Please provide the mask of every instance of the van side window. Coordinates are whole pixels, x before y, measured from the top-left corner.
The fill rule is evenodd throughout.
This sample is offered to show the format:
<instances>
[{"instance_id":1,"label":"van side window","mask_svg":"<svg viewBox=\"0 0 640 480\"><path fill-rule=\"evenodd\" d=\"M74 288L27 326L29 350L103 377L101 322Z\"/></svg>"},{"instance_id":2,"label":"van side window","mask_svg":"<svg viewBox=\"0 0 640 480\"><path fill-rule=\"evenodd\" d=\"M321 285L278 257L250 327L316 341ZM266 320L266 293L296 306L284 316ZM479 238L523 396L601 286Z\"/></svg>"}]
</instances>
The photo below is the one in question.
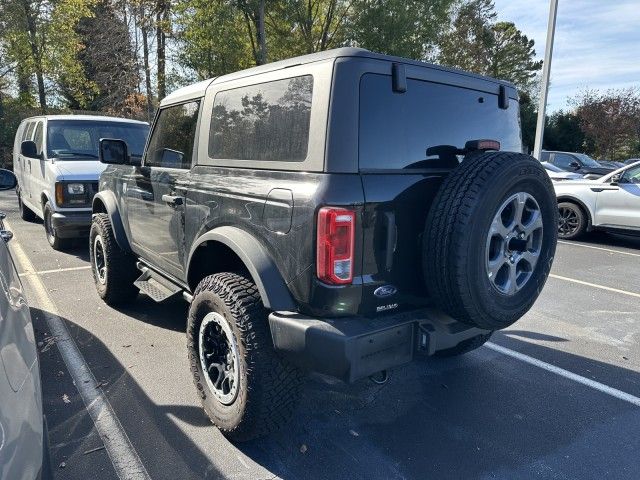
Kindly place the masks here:
<instances>
[{"instance_id":1,"label":"van side window","mask_svg":"<svg viewBox=\"0 0 640 480\"><path fill-rule=\"evenodd\" d=\"M554 154L554 161L553 163L557 166L562 169L569 169L571 168L570 164L573 162L577 162L573 156L565 154L559 153Z\"/></svg>"},{"instance_id":2,"label":"van side window","mask_svg":"<svg viewBox=\"0 0 640 480\"><path fill-rule=\"evenodd\" d=\"M43 137L43 124L42 122L38 122L35 131L34 141L36 145L38 155L42 155Z\"/></svg>"},{"instance_id":3,"label":"van side window","mask_svg":"<svg viewBox=\"0 0 640 480\"><path fill-rule=\"evenodd\" d=\"M31 140L32 138L33 131L35 126L35 122L29 122L26 127L22 141Z\"/></svg>"},{"instance_id":4,"label":"van side window","mask_svg":"<svg viewBox=\"0 0 640 480\"><path fill-rule=\"evenodd\" d=\"M214 101L209 137L209 157L216 159L301 162L306 159L308 146L313 84L313 76L307 75L218 92Z\"/></svg>"},{"instance_id":5,"label":"van side window","mask_svg":"<svg viewBox=\"0 0 640 480\"><path fill-rule=\"evenodd\" d=\"M193 148L200 104L199 100L190 102L161 109L150 138L145 161L145 166L152 166L187 169L191 168Z\"/></svg>"}]
</instances>

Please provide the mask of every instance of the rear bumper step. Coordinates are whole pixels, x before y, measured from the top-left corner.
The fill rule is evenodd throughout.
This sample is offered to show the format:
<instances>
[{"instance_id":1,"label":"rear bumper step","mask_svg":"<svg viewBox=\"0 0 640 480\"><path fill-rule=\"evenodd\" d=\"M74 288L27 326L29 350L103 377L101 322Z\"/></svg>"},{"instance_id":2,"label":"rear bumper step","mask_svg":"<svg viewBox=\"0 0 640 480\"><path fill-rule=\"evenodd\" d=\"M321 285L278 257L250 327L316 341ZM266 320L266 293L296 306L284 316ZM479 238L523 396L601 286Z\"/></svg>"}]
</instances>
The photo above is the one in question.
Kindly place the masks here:
<instances>
[{"instance_id":1,"label":"rear bumper step","mask_svg":"<svg viewBox=\"0 0 640 480\"><path fill-rule=\"evenodd\" d=\"M463 341L488 332L459 322L434 309L422 309L378 318L352 317L331 319L319 319L292 312L274 312L269 315L269 319L274 346L285 358L304 369L332 376L347 382L352 382L380 371L399 366L411 362L415 356L429 356L439 351L454 347Z\"/></svg>"}]
</instances>

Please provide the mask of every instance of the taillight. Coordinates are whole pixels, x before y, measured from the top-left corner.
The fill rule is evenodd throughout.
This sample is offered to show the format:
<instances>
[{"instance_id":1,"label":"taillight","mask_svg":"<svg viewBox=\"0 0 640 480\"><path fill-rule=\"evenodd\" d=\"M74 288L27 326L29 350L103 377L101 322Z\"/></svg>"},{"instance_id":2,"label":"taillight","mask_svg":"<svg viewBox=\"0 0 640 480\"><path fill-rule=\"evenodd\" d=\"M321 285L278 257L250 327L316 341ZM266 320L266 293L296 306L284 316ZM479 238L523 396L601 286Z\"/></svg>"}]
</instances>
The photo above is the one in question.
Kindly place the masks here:
<instances>
[{"instance_id":1,"label":"taillight","mask_svg":"<svg viewBox=\"0 0 640 480\"><path fill-rule=\"evenodd\" d=\"M331 284L350 284L353 279L354 255L355 212L340 208L324 207L319 210L317 228L317 276L321 281Z\"/></svg>"}]
</instances>

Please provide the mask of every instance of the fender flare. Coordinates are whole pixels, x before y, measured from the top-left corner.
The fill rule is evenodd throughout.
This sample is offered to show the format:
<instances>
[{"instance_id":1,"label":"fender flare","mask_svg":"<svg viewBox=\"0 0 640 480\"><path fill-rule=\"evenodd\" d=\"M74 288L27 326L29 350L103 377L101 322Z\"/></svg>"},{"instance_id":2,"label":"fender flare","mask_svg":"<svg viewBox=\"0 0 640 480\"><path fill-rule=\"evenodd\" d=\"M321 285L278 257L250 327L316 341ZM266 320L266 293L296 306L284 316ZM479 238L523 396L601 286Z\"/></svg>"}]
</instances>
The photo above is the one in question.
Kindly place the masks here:
<instances>
[{"instance_id":1,"label":"fender flare","mask_svg":"<svg viewBox=\"0 0 640 480\"><path fill-rule=\"evenodd\" d=\"M241 229L230 226L223 226L207 232L196 239L190 251L187 264L187 279L190 271L193 256L199 246L208 241L214 241L222 243L236 253L248 270L259 291L264 306L268 309L274 311L297 311L296 305L292 298L288 288L275 263L258 240Z\"/></svg>"},{"instance_id":2,"label":"fender flare","mask_svg":"<svg viewBox=\"0 0 640 480\"><path fill-rule=\"evenodd\" d=\"M99 202L103 204L106 210L110 220L116 242L123 251L130 252L131 248L128 240L118 208L116 199L114 193L109 191L101 191L94 195L92 203L92 212L96 214L96 204Z\"/></svg>"}]
</instances>

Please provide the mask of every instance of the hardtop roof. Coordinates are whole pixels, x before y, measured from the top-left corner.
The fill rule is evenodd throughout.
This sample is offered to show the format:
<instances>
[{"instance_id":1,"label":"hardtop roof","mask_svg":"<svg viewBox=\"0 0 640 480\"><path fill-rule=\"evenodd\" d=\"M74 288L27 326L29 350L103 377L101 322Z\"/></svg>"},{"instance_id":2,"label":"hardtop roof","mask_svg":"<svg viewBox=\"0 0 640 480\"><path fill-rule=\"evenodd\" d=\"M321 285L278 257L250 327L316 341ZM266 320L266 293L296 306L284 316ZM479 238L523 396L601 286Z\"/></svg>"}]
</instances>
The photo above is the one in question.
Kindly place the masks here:
<instances>
[{"instance_id":1,"label":"hardtop roof","mask_svg":"<svg viewBox=\"0 0 640 480\"><path fill-rule=\"evenodd\" d=\"M61 115L42 115L25 118L24 121L37 119L56 120L61 120L102 121L124 123L141 124L148 125L148 122L118 117L109 116L91 115L59 114Z\"/></svg>"},{"instance_id":2,"label":"hardtop roof","mask_svg":"<svg viewBox=\"0 0 640 480\"><path fill-rule=\"evenodd\" d=\"M198 82L194 84L177 89L161 101L161 106L179 103L204 96L207 88L213 83L221 83L299 65L333 59L350 57L380 60L435 69L480 79L489 80L512 88L516 88L512 83L472 73L458 69L447 67L425 62L372 52L366 49L350 47L344 47L291 58L254 67Z\"/></svg>"}]
</instances>

